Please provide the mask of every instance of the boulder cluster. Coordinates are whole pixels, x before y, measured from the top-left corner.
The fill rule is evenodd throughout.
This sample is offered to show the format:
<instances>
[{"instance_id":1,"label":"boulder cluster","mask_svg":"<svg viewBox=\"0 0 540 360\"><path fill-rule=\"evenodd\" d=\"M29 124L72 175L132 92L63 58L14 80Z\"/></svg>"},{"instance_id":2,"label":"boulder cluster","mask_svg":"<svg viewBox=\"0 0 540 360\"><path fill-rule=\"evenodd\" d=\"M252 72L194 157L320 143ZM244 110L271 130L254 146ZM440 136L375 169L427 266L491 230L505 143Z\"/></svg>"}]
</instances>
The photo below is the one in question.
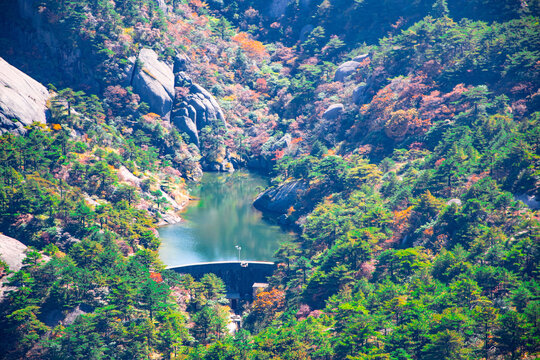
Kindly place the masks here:
<instances>
[{"instance_id":1,"label":"boulder cluster","mask_svg":"<svg viewBox=\"0 0 540 360\"><path fill-rule=\"evenodd\" d=\"M151 111L170 121L189 136L191 141L199 147L199 131L206 126L213 124L226 126L224 114L221 108L215 99L208 91L198 84L194 83L186 72L189 68L190 62L188 57L180 54L176 56L174 64L169 64L159 59L158 54L151 49L143 48L136 60L131 58L133 65L129 72L130 83L134 91L140 96L142 101L148 103Z\"/></svg>"},{"instance_id":2,"label":"boulder cluster","mask_svg":"<svg viewBox=\"0 0 540 360\"><path fill-rule=\"evenodd\" d=\"M220 106L212 95L200 85L194 82L187 73L191 65L191 61L187 56L179 54L174 58L174 63L170 64L160 60L158 55L154 50L143 48L136 59L131 58L132 65L128 70L128 82L143 101L149 105L150 111L159 115L173 124L183 133L188 134L190 142L200 146L200 132L205 126L217 127L221 126L227 127L224 114Z\"/></svg>"}]
</instances>

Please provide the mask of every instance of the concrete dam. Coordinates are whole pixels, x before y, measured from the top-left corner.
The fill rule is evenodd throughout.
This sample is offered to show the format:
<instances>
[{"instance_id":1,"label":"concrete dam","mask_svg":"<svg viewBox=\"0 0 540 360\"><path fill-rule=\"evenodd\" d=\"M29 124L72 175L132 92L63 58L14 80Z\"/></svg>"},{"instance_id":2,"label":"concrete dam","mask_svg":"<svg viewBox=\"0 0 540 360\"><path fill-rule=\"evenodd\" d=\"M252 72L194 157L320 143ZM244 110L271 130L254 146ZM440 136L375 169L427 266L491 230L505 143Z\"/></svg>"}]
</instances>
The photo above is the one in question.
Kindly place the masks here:
<instances>
[{"instance_id":1,"label":"concrete dam","mask_svg":"<svg viewBox=\"0 0 540 360\"><path fill-rule=\"evenodd\" d=\"M242 300L253 301L253 296L254 284L263 283L267 283L267 278L272 275L276 267L275 263L271 262L253 261L222 261L218 262L211 262L199 263L167 267L172 270L178 273L189 274L198 280L208 273L213 273L222 279L225 284L227 292L227 298L231 300Z\"/></svg>"}]
</instances>

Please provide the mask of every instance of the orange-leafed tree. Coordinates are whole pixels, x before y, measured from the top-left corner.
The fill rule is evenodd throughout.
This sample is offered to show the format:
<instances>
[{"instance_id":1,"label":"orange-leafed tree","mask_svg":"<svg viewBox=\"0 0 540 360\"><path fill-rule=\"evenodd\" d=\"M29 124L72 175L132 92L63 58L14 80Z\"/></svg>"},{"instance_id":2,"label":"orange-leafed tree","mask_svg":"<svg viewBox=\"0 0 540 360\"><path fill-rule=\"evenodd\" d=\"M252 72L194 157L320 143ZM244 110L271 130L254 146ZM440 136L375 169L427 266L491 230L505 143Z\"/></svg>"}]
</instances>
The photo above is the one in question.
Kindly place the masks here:
<instances>
[{"instance_id":1,"label":"orange-leafed tree","mask_svg":"<svg viewBox=\"0 0 540 360\"><path fill-rule=\"evenodd\" d=\"M254 59L259 60L269 55L268 54L264 44L259 41L251 39L247 33L242 32L234 36L232 40L236 41L249 57Z\"/></svg>"},{"instance_id":2,"label":"orange-leafed tree","mask_svg":"<svg viewBox=\"0 0 540 360\"><path fill-rule=\"evenodd\" d=\"M252 306L253 312L263 315L271 314L276 312L283 308L284 304L284 292L280 290L276 289L272 289L271 291L267 291L259 293L254 301Z\"/></svg>"}]
</instances>

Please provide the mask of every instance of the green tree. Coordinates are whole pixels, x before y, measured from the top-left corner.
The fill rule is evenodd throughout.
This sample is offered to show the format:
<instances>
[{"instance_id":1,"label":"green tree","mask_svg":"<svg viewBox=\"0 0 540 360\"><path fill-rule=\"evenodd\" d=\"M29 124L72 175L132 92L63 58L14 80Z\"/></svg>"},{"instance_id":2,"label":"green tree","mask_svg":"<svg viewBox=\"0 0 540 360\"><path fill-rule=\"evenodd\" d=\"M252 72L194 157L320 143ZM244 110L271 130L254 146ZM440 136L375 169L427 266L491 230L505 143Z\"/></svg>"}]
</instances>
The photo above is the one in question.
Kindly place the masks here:
<instances>
[{"instance_id":1,"label":"green tree","mask_svg":"<svg viewBox=\"0 0 540 360\"><path fill-rule=\"evenodd\" d=\"M505 355L510 355L511 360L519 357L524 346L525 325L524 316L512 310L511 310L500 316L500 327L495 332L495 340L501 353Z\"/></svg>"}]
</instances>

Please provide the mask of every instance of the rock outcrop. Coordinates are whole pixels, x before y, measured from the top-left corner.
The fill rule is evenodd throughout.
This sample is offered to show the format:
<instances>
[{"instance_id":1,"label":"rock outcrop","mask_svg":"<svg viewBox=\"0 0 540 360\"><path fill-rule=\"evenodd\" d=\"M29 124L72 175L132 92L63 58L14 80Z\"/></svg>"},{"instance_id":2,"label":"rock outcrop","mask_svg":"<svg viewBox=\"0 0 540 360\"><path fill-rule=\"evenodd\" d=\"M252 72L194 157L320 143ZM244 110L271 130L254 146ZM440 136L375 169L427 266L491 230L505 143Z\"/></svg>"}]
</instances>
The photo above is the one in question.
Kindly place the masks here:
<instances>
[{"instance_id":1,"label":"rock outcrop","mask_svg":"<svg viewBox=\"0 0 540 360\"><path fill-rule=\"evenodd\" d=\"M191 60L187 55L183 54L177 54L174 59L174 63L173 70L175 74L182 72L188 71L191 66Z\"/></svg>"},{"instance_id":2,"label":"rock outcrop","mask_svg":"<svg viewBox=\"0 0 540 360\"><path fill-rule=\"evenodd\" d=\"M144 48L140 52L136 62L131 83L135 92L140 95L142 101L148 103L151 111L166 119L170 119L175 92L174 87L174 76L172 66L158 59L158 55L151 49Z\"/></svg>"},{"instance_id":3,"label":"rock outcrop","mask_svg":"<svg viewBox=\"0 0 540 360\"><path fill-rule=\"evenodd\" d=\"M138 188L140 188L141 184L141 179L137 177L130 172L125 166L121 166L118 171L117 175L120 181L123 182L127 183Z\"/></svg>"},{"instance_id":4,"label":"rock outcrop","mask_svg":"<svg viewBox=\"0 0 540 360\"><path fill-rule=\"evenodd\" d=\"M172 65L160 60L154 50L144 48L140 52L137 59L131 58L132 66L127 68L124 75L129 79L134 91L140 96L142 101L148 103L150 111L160 115L163 119L168 120L179 129L181 133L187 133L190 142L200 146L199 134L204 127L209 126L214 129L218 127L227 127L224 114L216 99L205 89L201 85L197 84L185 73L191 67L191 61L188 56L181 54L176 55ZM234 169L233 164L225 160L214 164L213 160L208 162L206 169L220 171L229 171Z\"/></svg>"},{"instance_id":5,"label":"rock outcrop","mask_svg":"<svg viewBox=\"0 0 540 360\"><path fill-rule=\"evenodd\" d=\"M295 205L307 188L305 182L300 180L295 181L289 182L274 188L269 189L259 195L253 203L254 207L261 211L270 212L277 214L286 214L290 207Z\"/></svg>"},{"instance_id":6,"label":"rock outcrop","mask_svg":"<svg viewBox=\"0 0 540 360\"><path fill-rule=\"evenodd\" d=\"M292 144L292 137L290 134L286 134L277 140L272 138L263 146L259 155L253 156L247 160L247 167L258 171L267 172L271 171L275 163L276 152L281 150L284 154L288 154L291 150Z\"/></svg>"},{"instance_id":7,"label":"rock outcrop","mask_svg":"<svg viewBox=\"0 0 540 360\"><path fill-rule=\"evenodd\" d=\"M445 204L449 206L451 205L455 205L454 204L459 207L460 206L462 205L462 201L461 200L457 198L454 198L450 200Z\"/></svg>"},{"instance_id":8,"label":"rock outcrop","mask_svg":"<svg viewBox=\"0 0 540 360\"><path fill-rule=\"evenodd\" d=\"M333 104L328 107L326 111L322 115L324 119L329 120L333 120L337 118L343 113L344 109L344 105L340 103L336 104Z\"/></svg>"},{"instance_id":9,"label":"rock outcrop","mask_svg":"<svg viewBox=\"0 0 540 360\"><path fill-rule=\"evenodd\" d=\"M27 51L20 49L32 49L33 53L39 54L40 61L25 61L29 74L46 74L47 82L69 84L73 88L83 88L88 91L98 92L100 87L94 62L86 48L82 46L74 46L65 34L59 33L55 27L50 25L54 22L50 17L52 12L44 10L40 3L34 0L16 0L11 1L2 1L2 3L18 4L19 13L24 22L17 18L3 19L10 28L6 35L13 43L15 54L24 57Z\"/></svg>"},{"instance_id":10,"label":"rock outcrop","mask_svg":"<svg viewBox=\"0 0 540 360\"><path fill-rule=\"evenodd\" d=\"M345 81L347 77L355 73L356 69L360 66L362 61L369 57L369 54L363 54L354 58L353 60L345 62L338 67L335 73L334 81L338 81L343 82Z\"/></svg>"},{"instance_id":11,"label":"rock outcrop","mask_svg":"<svg viewBox=\"0 0 540 360\"><path fill-rule=\"evenodd\" d=\"M299 41L302 42L306 41L308 36L314 28L315 27L311 24L306 24L301 28L299 37Z\"/></svg>"},{"instance_id":12,"label":"rock outcrop","mask_svg":"<svg viewBox=\"0 0 540 360\"><path fill-rule=\"evenodd\" d=\"M521 201L532 210L536 210L540 209L540 199L539 199L534 195L525 194L521 194L519 195L515 195L515 199Z\"/></svg>"},{"instance_id":13,"label":"rock outcrop","mask_svg":"<svg viewBox=\"0 0 540 360\"><path fill-rule=\"evenodd\" d=\"M353 74L360 65L361 63L357 61L347 61L339 66L337 69L335 74L334 81L338 81L343 82L349 76Z\"/></svg>"},{"instance_id":14,"label":"rock outcrop","mask_svg":"<svg viewBox=\"0 0 540 360\"><path fill-rule=\"evenodd\" d=\"M0 133L11 132L21 134L27 132L23 127L35 122L46 123L47 114L46 102L50 95L46 88L38 82L0 58Z\"/></svg>"},{"instance_id":15,"label":"rock outcrop","mask_svg":"<svg viewBox=\"0 0 540 360\"><path fill-rule=\"evenodd\" d=\"M199 131L206 126L227 126L223 112L220 106L212 95L205 89L201 86L192 82L191 78L183 72L179 72L175 78L175 85L190 89L187 94L183 94L181 99L178 95L176 104L175 102L172 118L172 123L179 128L181 132L188 134L192 142L199 146Z\"/></svg>"},{"instance_id":16,"label":"rock outcrop","mask_svg":"<svg viewBox=\"0 0 540 360\"><path fill-rule=\"evenodd\" d=\"M368 86L366 83L362 83L356 87L353 91L352 98L353 103L357 105L361 105L362 104L367 103L367 94Z\"/></svg>"},{"instance_id":17,"label":"rock outcrop","mask_svg":"<svg viewBox=\"0 0 540 360\"><path fill-rule=\"evenodd\" d=\"M221 125L226 126L225 118L221 108L213 96L201 86L195 83L191 79L184 71L188 70L191 63L189 57L180 54L175 57L173 66L159 60L158 56L153 50L145 48L141 50L135 63L132 70L128 69L126 75L131 77L131 83L135 92L139 94L142 100L148 103L151 111L170 121L182 131L189 135L191 141L199 147L199 130L208 125ZM174 86L188 89L188 93L177 94Z\"/></svg>"}]
</instances>

